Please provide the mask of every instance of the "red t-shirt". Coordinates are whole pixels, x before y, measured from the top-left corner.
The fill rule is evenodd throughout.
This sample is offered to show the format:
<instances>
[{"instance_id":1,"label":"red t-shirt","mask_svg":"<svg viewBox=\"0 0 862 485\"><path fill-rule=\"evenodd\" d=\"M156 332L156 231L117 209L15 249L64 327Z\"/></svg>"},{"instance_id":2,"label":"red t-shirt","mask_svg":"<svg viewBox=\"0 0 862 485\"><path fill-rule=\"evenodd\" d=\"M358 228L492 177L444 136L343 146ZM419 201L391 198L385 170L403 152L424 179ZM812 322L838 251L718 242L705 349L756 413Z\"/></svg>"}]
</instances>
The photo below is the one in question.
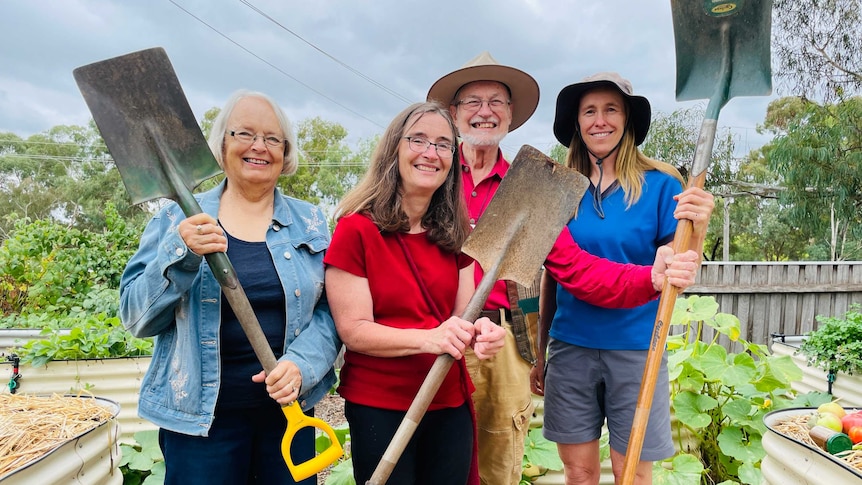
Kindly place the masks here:
<instances>
[{"instance_id":1,"label":"red t-shirt","mask_svg":"<svg viewBox=\"0 0 862 485\"><path fill-rule=\"evenodd\" d=\"M339 220L324 259L324 263L367 279L373 302L373 319L379 324L397 328L432 329L440 324L426 300L395 234L384 233L364 214L352 214ZM376 357L347 350L340 376L339 394L345 399L358 404L406 412L438 355L422 354L392 358ZM469 265L473 260L465 255L455 255L430 242L423 233L401 235L435 304L444 317L452 315L458 290L459 270ZM460 383L462 366L453 365L428 409L432 410L461 406L466 399Z\"/></svg>"}]
</instances>

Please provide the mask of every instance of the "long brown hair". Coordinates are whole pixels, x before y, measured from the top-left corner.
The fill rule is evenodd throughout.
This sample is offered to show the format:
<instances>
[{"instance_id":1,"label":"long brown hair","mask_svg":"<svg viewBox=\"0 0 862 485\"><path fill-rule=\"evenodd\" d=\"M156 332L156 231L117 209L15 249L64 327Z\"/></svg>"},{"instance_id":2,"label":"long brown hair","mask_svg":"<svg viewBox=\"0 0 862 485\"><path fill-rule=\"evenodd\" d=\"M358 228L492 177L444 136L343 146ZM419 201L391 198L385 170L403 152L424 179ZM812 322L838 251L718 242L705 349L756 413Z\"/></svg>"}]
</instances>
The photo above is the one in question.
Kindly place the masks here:
<instances>
[{"instance_id":1,"label":"long brown hair","mask_svg":"<svg viewBox=\"0 0 862 485\"><path fill-rule=\"evenodd\" d=\"M448 111L438 102L424 102L411 105L396 116L386 129L372 155L368 169L355 188L343 197L335 212L336 219L355 213L367 214L383 232L409 232L408 218L402 207L402 185L398 162L398 148L408 130L423 116L430 114L442 116L451 128L453 144L457 139L455 125ZM458 252L469 233L469 222L462 192L462 177L457 149L445 181L434 193L427 211L422 218L421 223L430 241L451 252Z\"/></svg>"},{"instance_id":2,"label":"long brown hair","mask_svg":"<svg viewBox=\"0 0 862 485\"><path fill-rule=\"evenodd\" d=\"M621 96L625 102L626 118L626 128L618 150L615 165L617 179L625 194L625 199L629 207L638 201L641 195L645 172L649 170L657 170L667 174L679 180L681 184L685 184L682 175L673 165L647 157L636 147L634 131L630 122L630 107L625 96ZM592 163L589 157L589 153L580 133L580 127L577 122L567 155L566 162L568 167L575 169L587 177L590 176Z\"/></svg>"}]
</instances>

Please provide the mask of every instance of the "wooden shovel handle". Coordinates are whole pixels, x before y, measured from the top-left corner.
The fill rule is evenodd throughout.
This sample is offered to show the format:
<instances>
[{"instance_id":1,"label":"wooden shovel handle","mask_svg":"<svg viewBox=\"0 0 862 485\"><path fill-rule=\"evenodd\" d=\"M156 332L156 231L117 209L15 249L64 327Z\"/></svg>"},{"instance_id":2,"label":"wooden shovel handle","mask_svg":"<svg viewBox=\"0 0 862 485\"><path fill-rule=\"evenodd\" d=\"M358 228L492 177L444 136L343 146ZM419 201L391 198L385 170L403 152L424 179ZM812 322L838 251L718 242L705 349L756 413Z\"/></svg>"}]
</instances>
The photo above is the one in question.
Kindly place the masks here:
<instances>
[{"instance_id":1,"label":"wooden shovel handle","mask_svg":"<svg viewBox=\"0 0 862 485\"><path fill-rule=\"evenodd\" d=\"M622 472L621 483L625 485L633 484L639 462L657 380L665 348L671 320L675 304L680 288L674 286L665 278L643 374ZM675 233L673 243L674 254L678 254L687 250L690 244L693 230L693 222L687 219L679 219ZM703 188L705 180L706 171L689 180L688 187L696 187ZM667 388L661 392L670 392Z\"/></svg>"},{"instance_id":2,"label":"wooden shovel handle","mask_svg":"<svg viewBox=\"0 0 862 485\"><path fill-rule=\"evenodd\" d=\"M455 360L450 354L440 354L436 359L402 421L385 451L372 476L364 485L385 485L399 459L440 387ZM478 318L500 271L499 261L484 274L461 317L465 320L473 322Z\"/></svg>"},{"instance_id":3,"label":"wooden shovel handle","mask_svg":"<svg viewBox=\"0 0 862 485\"><path fill-rule=\"evenodd\" d=\"M365 485L384 485L388 479L415 431L455 360L450 354L441 354L437 358L393 437L386 449L371 478L367 481Z\"/></svg>"}]
</instances>

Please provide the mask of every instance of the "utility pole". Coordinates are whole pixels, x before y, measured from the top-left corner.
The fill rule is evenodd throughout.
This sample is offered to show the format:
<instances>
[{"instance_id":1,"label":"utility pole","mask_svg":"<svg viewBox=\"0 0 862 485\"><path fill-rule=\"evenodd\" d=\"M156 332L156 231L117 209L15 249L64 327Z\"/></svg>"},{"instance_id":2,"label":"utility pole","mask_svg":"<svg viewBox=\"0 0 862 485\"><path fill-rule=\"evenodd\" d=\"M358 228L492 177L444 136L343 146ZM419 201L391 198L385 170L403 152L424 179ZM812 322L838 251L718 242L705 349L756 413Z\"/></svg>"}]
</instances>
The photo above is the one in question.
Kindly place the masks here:
<instances>
[{"instance_id":1,"label":"utility pole","mask_svg":"<svg viewBox=\"0 0 862 485\"><path fill-rule=\"evenodd\" d=\"M724 213L723 236L723 262L729 262L729 250L730 242L729 229L730 223L729 210L730 204L732 204L735 199L731 196L726 196L723 200Z\"/></svg>"}]
</instances>

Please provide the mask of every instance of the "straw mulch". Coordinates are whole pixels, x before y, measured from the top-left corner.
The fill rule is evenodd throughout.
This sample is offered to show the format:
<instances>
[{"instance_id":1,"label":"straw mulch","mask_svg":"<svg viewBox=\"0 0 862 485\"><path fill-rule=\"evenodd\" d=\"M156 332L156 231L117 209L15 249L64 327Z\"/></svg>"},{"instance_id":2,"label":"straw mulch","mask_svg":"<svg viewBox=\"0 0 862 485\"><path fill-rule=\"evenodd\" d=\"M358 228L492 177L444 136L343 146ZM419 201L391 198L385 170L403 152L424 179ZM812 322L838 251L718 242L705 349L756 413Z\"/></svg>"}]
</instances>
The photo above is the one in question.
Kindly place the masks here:
<instances>
[{"instance_id":1,"label":"straw mulch","mask_svg":"<svg viewBox=\"0 0 862 485\"><path fill-rule=\"evenodd\" d=\"M113 417L112 412L94 399L54 395L49 397L14 394L0 394L0 478L12 471L22 467L28 463L41 457L66 442L98 426Z\"/></svg>"},{"instance_id":2,"label":"straw mulch","mask_svg":"<svg viewBox=\"0 0 862 485\"><path fill-rule=\"evenodd\" d=\"M775 431L801 442L815 449L821 450L810 437L808 433L809 428L807 424L810 417L809 415L799 415L788 418L774 426ZM834 456L844 461L850 466L862 472L862 450L852 450Z\"/></svg>"}]
</instances>

